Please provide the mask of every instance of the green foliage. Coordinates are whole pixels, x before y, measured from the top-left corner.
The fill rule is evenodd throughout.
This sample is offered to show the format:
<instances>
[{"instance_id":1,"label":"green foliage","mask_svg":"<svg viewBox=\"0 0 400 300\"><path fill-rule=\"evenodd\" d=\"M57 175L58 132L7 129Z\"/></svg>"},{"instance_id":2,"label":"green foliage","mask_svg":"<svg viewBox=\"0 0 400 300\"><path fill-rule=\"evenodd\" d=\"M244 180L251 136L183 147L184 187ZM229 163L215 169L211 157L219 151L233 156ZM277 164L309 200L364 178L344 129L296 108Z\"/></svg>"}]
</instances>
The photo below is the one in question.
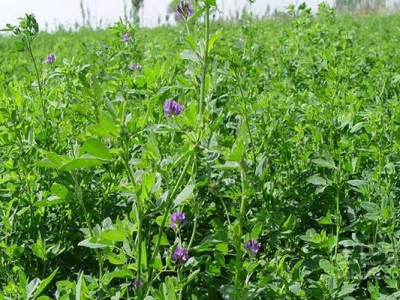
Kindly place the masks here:
<instances>
[{"instance_id":1,"label":"green foliage","mask_svg":"<svg viewBox=\"0 0 400 300\"><path fill-rule=\"evenodd\" d=\"M0 299L373 299L398 299L400 286L399 239L399 149L400 40L398 16L338 17L334 10L322 4L315 15L304 5L290 6L285 21L256 21L246 14L238 24L212 23L209 18L216 1L197 1L195 13L175 26L144 30L121 22L104 31L40 33L34 15L26 15L17 26L7 25L6 30L16 35L1 37L0 116ZM182 112L165 113L165 100L174 100L182 106ZM176 225L173 212L184 212L185 220ZM42 62L50 52L58 56L52 64ZM247 245L252 238L260 248L258 252ZM142 68L128 68L133 62Z\"/></svg>"}]
</instances>

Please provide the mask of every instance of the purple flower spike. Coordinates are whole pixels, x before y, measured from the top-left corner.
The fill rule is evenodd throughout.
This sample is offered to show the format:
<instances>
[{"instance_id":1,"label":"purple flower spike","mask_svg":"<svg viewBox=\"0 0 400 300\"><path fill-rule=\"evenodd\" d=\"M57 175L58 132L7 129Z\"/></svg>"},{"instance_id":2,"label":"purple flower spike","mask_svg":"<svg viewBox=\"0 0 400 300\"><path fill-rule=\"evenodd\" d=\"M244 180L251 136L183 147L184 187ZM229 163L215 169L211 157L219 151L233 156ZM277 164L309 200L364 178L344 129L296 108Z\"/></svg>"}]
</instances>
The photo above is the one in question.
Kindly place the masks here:
<instances>
[{"instance_id":1,"label":"purple flower spike","mask_svg":"<svg viewBox=\"0 0 400 300\"><path fill-rule=\"evenodd\" d=\"M166 101L164 105L164 111L167 116L167 117L171 117L173 115L179 115L181 112L183 108L179 103L170 99Z\"/></svg>"},{"instance_id":2,"label":"purple flower spike","mask_svg":"<svg viewBox=\"0 0 400 300\"><path fill-rule=\"evenodd\" d=\"M187 249L183 248L182 248L178 246L175 251L172 257L172 260L176 262L176 264L179 264L184 263L188 261L189 257Z\"/></svg>"},{"instance_id":3,"label":"purple flower spike","mask_svg":"<svg viewBox=\"0 0 400 300\"><path fill-rule=\"evenodd\" d=\"M173 212L171 216L171 221L170 228L174 229L178 229L181 227L185 226L187 222L186 219L185 214L180 212Z\"/></svg>"},{"instance_id":4,"label":"purple flower spike","mask_svg":"<svg viewBox=\"0 0 400 300\"><path fill-rule=\"evenodd\" d=\"M185 19L193 15L193 11L190 7L188 2L186 0L182 0L177 7L176 14L177 14L177 18L181 19L183 18Z\"/></svg>"},{"instance_id":5,"label":"purple flower spike","mask_svg":"<svg viewBox=\"0 0 400 300\"><path fill-rule=\"evenodd\" d=\"M137 63L133 63L129 65L129 69L133 71L135 70L139 70L141 69L141 65Z\"/></svg>"},{"instance_id":6,"label":"purple flower spike","mask_svg":"<svg viewBox=\"0 0 400 300\"><path fill-rule=\"evenodd\" d=\"M50 64L54 63L54 62L56 59L56 55L54 53L50 53L45 59L44 62L48 64Z\"/></svg>"},{"instance_id":7,"label":"purple flower spike","mask_svg":"<svg viewBox=\"0 0 400 300\"><path fill-rule=\"evenodd\" d=\"M260 248L260 245L256 239L252 238L244 244L244 247L250 255L251 254L255 255L259 252Z\"/></svg>"},{"instance_id":8,"label":"purple flower spike","mask_svg":"<svg viewBox=\"0 0 400 300\"><path fill-rule=\"evenodd\" d=\"M127 34L124 34L121 40L123 42L128 42L130 38L131 37Z\"/></svg>"},{"instance_id":9,"label":"purple flower spike","mask_svg":"<svg viewBox=\"0 0 400 300\"><path fill-rule=\"evenodd\" d=\"M134 279L132 282L130 288L131 286L131 290L134 294L136 290L136 289L138 286L143 287L144 283L144 282L141 278L139 282L138 283L137 279Z\"/></svg>"}]
</instances>

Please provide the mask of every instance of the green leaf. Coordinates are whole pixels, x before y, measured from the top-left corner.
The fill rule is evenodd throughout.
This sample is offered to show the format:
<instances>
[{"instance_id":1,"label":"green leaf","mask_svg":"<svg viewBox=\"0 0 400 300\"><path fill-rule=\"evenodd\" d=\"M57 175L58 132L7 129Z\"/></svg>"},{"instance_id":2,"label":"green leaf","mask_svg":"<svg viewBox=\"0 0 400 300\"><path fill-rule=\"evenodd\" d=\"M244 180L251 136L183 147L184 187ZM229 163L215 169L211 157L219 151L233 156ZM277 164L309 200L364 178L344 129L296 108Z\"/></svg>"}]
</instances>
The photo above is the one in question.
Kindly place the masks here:
<instances>
[{"instance_id":1,"label":"green leaf","mask_svg":"<svg viewBox=\"0 0 400 300\"><path fill-rule=\"evenodd\" d=\"M289 233L293 231L295 229L296 223L296 216L292 214L290 214L290 215L285 222L282 227L282 229L285 233Z\"/></svg>"},{"instance_id":2,"label":"green leaf","mask_svg":"<svg viewBox=\"0 0 400 300\"><path fill-rule=\"evenodd\" d=\"M114 106L112 102L107 98L105 98L105 107L111 116L113 122L115 123L118 117Z\"/></svg>"},{"instance_id":3,"label":"green leaf","mask_svg":"<svg viewBox=\"0 0 400 300\"><path fill-rule=\"evenodd\" d=\"M53 184L50 190L52 193L53 194L59 197L59 199L65 199L67 197L68 193L68 189L63 185L55 183L56 184Z\"/></svg>"},{"instance_id":4,"label":"green leaf","mask_svg":"<svg viewBox=\"0 0 400 300\"><path fill-rule=\"evenodd\" d=\"M42 260L46 260L46 255L44 247L41 239L39 237L37 241L37 242L33 244L32 249L33 254L42 259Z\"/></svg>"},{"instance_id":5,"label":"green leaf","mask_svg":"<svg viewBox=\"0 0 400 300\"><path fill-rule=\"evenodd\" d=\"M89 83L84 73L83 72L79 72L78 75L79 80L84 87L88 89L90 89L91 88Z\"/></svg>"},{"instance_id":6,"label":"green leaf","mask_svg":"<svg viewBox=\"0 0 400 300\"><path fill-rule=\"evenodd\" d=\"M196 52L197 44L196 39L194 35L189 35L185 37L185 39L188 43L194 52L195 50Z\"/></svg>"},{"instance_id":7,"label":"green leaf","mask_svg":"<svg viewBox=\"0 0 400 300\"><path fill-rule=\"evenodd\" d=\"M147 257L146 242L144 241L142 241L141 246L141 262L142 268L146 269L147 267Z\"/></svg>"},{"instance_id":8,"label":"green leaf","mask_svg":"<svg viewBox=\"0 0 400 300\"><path fill-rule=\"evenodd\" d=\"M326 216L321 218L318 220L319 224L325 225L329 225L333 224L331 217L331 215L329 211L326 214Z\"/></svg>"},{"instance_id":9,"label":"green leaf","mask_svg":"<svg viewBox=\"0 0 400 300\"><path fill-rule=\"evenodd\" d=\"M333 276L335 273L335 267L329 261L325 259L321 259L320 261L319 259L319 265L323 271L327 273L328 274Z\"/></svg>"},{"instance_id":10,"label":"green leaf","mask_svg":"<svg viewBox=\"0 0 400 300\"><path fill-rule=\"evenodd\" d=\"M209 40L208 49L208 53L210 53L214 47L215 42L219 39L222 33L222 29L217 30L214 34L213 34Z\"/></svg>"},{"instance_id":11,"label":"green leaf","mask_svg":"<svg viewBox=\"0 0 400 300\"><path fill-rule=\"evenodd\" d=\"M101 233L101 237L105 239L109 240L113 242L123 242L126 238L126 236L124 232L122 232L115 230L106 230Z\"/></svg>"},{"instance_id":12,"label":"green leaf","mask_svg":"<svg viewBox=\"0 0 400 300\"><path fill-rule=\"evenodd\" d=\"M227 161L235 161L239 163L241 162L244 155L245 150L243 141L240 139L238 139L235 144L232 151L228 156L227 154Z\"/></svg>"},{"instance_id":13,"label":"green leaf","mask_svg":"<svg viewBox=\"0 0 400 300\"><path fill-rule=\"evenodd\" d=\"M88 138L90 139L86 140L80 150L81 152L86 153L92 156L100 158L106 160L110 160L113 158L112 157L109 150L102 142L97 139L93 138Z\"/></svg>"},{"instance_id":14,"label":"green leaf","mask_svg":"<svg viewBox=\"0 0 400 300\"><path fill-rule=\"evenodd\" d=\"M261 223L257 223L253 228L251 232L251 237L256 238L259 236L262 231L263 227L263 223L259 222Z\"/></svg>"},{"instance_id":15,"label":"green leaf","mask_svg":"<svg viewBox=\"0 0 400 300\"><path fill-rule=\"evenodd\" d=\"M352 186L357 187L363 186L366 182L363 180L350 180L349 179L348 184Z\"/></svg>"},{"instance_id":16,"label":"green leaf","mask_svg":"<svg viewBox=\"0 0 400 300\"><path fill-rule=\"evenodd\" d=\"M216 7L216 0L204 0L206 5L212 6Z\"/></svg>"},{"instance_id":17,"label":"green leaf","mask_svg":"<svg viewBox=\"0 0 400 300\"><path fill-rule=\"evenodd\" d=\"M357 285L355 284L345 284L341 286L340 291L337 295L338 296L335 296L340 298L351 293L357 289Z\"/></svg>"},{"instance_id":18,"label":"green leaf","mask_svg":"<svg viewBox=\"0 0 400 300\"><path fill-rule=\"evenodd\" d=\"M315 185L321 186L325 186L327 185L327 181L322 177L317 175L314 175L312 176L308 178L307 177L307 182L312 184Z\"/></svg>"},{"instance_id":19,"label":"green leaf","mask_svg":"<svg viewBox=\"0 0 400 300\"><path fill-rule=\"evenodd\" d=\"M99 119L99 123L94 125L89 126L88 131L92 133L93 134L104 137L115 137L119 136L119 130L117 125L116 124L114 119L109 115L104 112L101 112Z\"/></svg>"},{"instance_id":20,"label":"green leaf","mask_svg":"<svg viewBox=\"0 0 400 300\"><path fill-rule=\"evenodd\" d=\"M161 258L159 257L155 257L155 258L151 260L149 266L153 268L158 271L161 271L163 267Z\"/></svg>"},{"instance_id":21,"label":"green leaf","mask_svg":"<svg viewBox=\"0 0 400 300\"><path fill-rule=\"evenodd\" d=\"M146 132L148 130L155 132L153 133L166 133L174 132L178 132L182 131L178 128L175 128L169 125L161 124L153 124L155 125L151 125L145 128Z\"/></svg>"},{"instance_id":22,"label":"green leaf","mask_svg":"<svg viewBox=\"0 0 400 300\"><path fill-rule=\"evenodd\" d=\"M186 50L188 49L184 50L183 50L180 55L182 59L194 61L193 62L199 63L200 61L198 56L196 52L192 50Z\"/></svg>"},{"instance_id":23,"label":"green leaf","mask_svg":"<svg viewBox=\"0 0 400 300\"><path fill-rule=\"evenodd\" d=\"M76 285L76 299L87 299L86 295L88 292L88 290L83 273L84 272L80 273L78 281Z\"/></svg>"},{"instance_id":24,"label":"green leaf","mask_svg":"<svg viewBox=\"0 0 400 300\"><path fill-rule=\"evenodd\" d=\"M142 198L148 200L151 193L153 187L155 183L156 177L156 173L151 173L143 172L142 175L141 194Z\"/></svg>"},{"instance_id":25,"label":"green leaf","mask_svg":"<svg viewBox=\"0 0 400 300\"><path fill-rule=\"evenodd\" d=\"M39 296L48 285L53 279L56 274L57 274L58 270L58 268L56 268L56 270L51 273L47 278L42 281L41 282L38 288L35 292L33 296L34 299ZM44 296L40 297L41 298Z\"/></svg>"},{"instance_id":26,"label":"green leaf","mask_svg":"<svg viewBox=\"0 0 400 300\"><path fill-rule=\"evenodd\" d=\"M377 204L371 202L365 201L364 201L360 203L360 206L365 210L370 213L375 213L380 212L380 210Z\"/></svg>"},{"instance_id":27,"label":"green leaf","mask_svg":"<svg viewBox=\"0 0 400 300\"><path fill-rule=\"evenodd\" d=\"M354 133L358 131L364 126L364 122L360 122L356 124L351 128L350 133Z\"/></svg>"},{"instance_id":28,"label":"green leaf","mask_svg":"<svg viewBox=\"0 0 400 300\"><path fill-rule=\"evenodd\" d=\"M53 152L48 152L46 155L47 158L44 159L36 163L37 166L44 167L56 168L56 169L61 167L63 164L62 160L60 156Z\"/></svg>"},{"instance_id":29,"label":"green leaf","mask_svg":"<svg viewBox=\"0 0 400 300\"><path fill-rule=\"evenodd\" d=\"M149 139L148 143L147 144L148 148L147 146L148 151L151 151L151 153L153 156L155 160L159 160L161 157L161 155L157 140L155 135L154 132L150 132L148 137Z\"/></svg>"},{"instance_id":30,"label":"green leaf","mask_svg":"<svg viewBox=\"0 0 400 300\"><path fill-rule=\"evenodd\" d=\"M34 278L26 287L26 299L30 299L39 286L40 284L40 279L38 278Z\"/></svg>"},{"instance_id":31,"label":"green leaf","mask_svg":"<svg viewBox=\"0 0 400 300\"><path fill-rule=\"evenodd\" d=\"M108 278L128 278L130 279L134 278L134 275L132 271L124 267L124 268L114 271L108 274L107 275Z\"/></svg>"},{"instance_id":32,"label":"green leaf","mask_svg":"<svg viewBox=\"0 0 400 300\"><path fill-rule=\"evenodd\" d=\"M122 265L126 263L126 259L121 258L121 257L114 253L109 253L107 256L107 258L111 264L118 265Z\"/></svg>"},{"instance_id":33,"label":"green leaf","mask_svg":"<svg viewBox=\"0 0 400 300\"><path fill-rule=\"evenodd\" d=\"M186 186L176 198L173 203L173 208L177 207L179 205L184 201L190 197L192 195L195 185L191 184L191 185Z\"/></svg>"},{"instance_id":34,"label":"green leaf","mask_svg":"<svg viewBox=\"0 0 400 300\"><path fill-rule=\"evenodd\" d=\"M335 168L335 165L333 161L332 160L318 159L313 159L311 162L318 166L316 167L321 167L331 169Z\"/></svg>"},{"instance_id":35,"label":"green leaf","mask_svg":"<svg viewBox=\"0 0 400 300\"><path fill-rule=\"evenodd\" d=\"M96 249L109 247L109 246L113 244L111 244L95 243L91 242L88 239L84 240L79 243L78 242L78 246L81 246L86 247L92 249Z\"/></svg>"},{"instance_id":36,"label":"green leaf","mask_svg":"<svg viewBox=\"0 0 400 300\"><path fill-rule=\"evenodd\" d=\"M214 165L212 168L220 170L240 170L240 164L238 162L234 161L228 161L224 164L220 165Z\"/></svg>"},{"instance_id":37,"label":"green leaf","mask_svg":"<svg viewBox=\"0 0 400 300\"><path fill-rule=\"evenodd\" d=\"M18 273L19 281L19 289L18 289L21 295L21 298L24 299L28 299L27 294L27 279L23 271L20 269Z\"/></svg>"},{"instance_id":38,"label":"green leaf","mask_svg":"<svg viewBox=\"0 0 400 300\"><path fill-rule=\"evenodd\" d=\"M60 204L64 202L64 200L59 198L58 196L52 196L45 200L41 200L34 203L33 206L36 207L47 207L54 206Z\"/></svg>"},{"instance_id":39,"label":"green leaf","mask_svg":"<svg viewBox=\"0 0 400 300\"><path fill-rule=\"evenodd\" d=\"M160 246L170 246L169 240L168 239L165 233L163 231L161 234ZM158 239L158 235L154 235L153 239L153 243L156 244Z\"/></svg>"},{"instance_id":40,"label":"green leaf","mask_svg":"<svg viewBox=\"0 0 400 300\"><path fill-rule=\"evenodd\" d=\"M176 288L174 282L175 278L172 277L168 277L166 278L167 284L163 284L164 289L164 293L165 299L172 300L177 300L176 295Z\"/></svg>"},{"instance_id":41,"label":"green leaf","mask_svg":"<svg viewBox=\"0 0 400 300\"><path fill-rule=\"evenodd\" d=\"M96 157L92 157L85 155L84 156L74 159L59 168L61 170L68 171L96 166L100 165L104 163L105 162Z\"/></svg>"}]
</instances>

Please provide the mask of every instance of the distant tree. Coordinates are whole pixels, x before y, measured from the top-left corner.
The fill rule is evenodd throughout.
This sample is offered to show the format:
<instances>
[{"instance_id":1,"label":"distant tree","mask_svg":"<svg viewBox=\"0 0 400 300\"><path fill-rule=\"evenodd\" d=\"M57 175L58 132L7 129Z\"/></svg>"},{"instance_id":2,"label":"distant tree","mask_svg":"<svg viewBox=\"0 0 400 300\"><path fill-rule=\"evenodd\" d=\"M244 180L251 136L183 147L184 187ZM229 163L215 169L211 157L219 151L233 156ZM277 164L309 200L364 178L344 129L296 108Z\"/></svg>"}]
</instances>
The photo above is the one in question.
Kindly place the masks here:
<instances>
[{"instance_id":1,"label":"distant tree","mask_svg":"<svg viewBox=\"0 0 400 300\"><path fill-rule=\"evenodd\" d=\"M86 22L86 17L84 5L83 0L80 1L80 6L82 18L82 25L85 26Z\"/></svg>"},{"instance_id":2,"label":"distant tree","mask_svg":"<svg viewBox=\"0 0 400 300\"><path fill-rule=\"evenodd\" d=\"M381 9L386 7L387 1L385 0L335 0L334 5L335 3L335 6L339 11L345 9L352 11L367 9Z\"/></svg>"},{"instance_id":3,"label":"distant tree","mask_svg":"<svg viewBox=\"0 0 400 300\"><path fill-rule=\"evenodd\" d=\"M143 6L144 0L131 0L132 9L131 14L132 19L134 24L139 24L140 20L139 13L140 10Z\"/></svg>"}]
</instances>

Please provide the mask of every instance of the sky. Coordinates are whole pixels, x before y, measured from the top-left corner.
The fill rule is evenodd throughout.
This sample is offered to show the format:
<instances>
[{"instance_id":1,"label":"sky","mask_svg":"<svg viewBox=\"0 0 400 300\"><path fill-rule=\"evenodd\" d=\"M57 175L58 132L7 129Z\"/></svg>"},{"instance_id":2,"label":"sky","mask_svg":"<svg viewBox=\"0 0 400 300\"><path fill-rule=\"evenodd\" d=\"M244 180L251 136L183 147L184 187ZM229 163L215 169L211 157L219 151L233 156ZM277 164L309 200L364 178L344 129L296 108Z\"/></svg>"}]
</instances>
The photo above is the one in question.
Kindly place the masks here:
<instances>
[{"instance_id":1,"label":"sky","mask_svg":"<svg viewBox=\"0 0 400 300\"><path fill-rule=\"evenodd\" d=\"M82 21L81 9L80 6L81 0L0 0L0 28L4 28L7 23L14 25L18 24L18 18L24 16L25 13L34 13L41 28L45 28L47 23L49 30L54 29L57 23L72 26L77 22L81 25ZM105 24L112 24L125 14L123 12L124 1L129 4L130 0L83 0L84 7L90 10L92 21L99 23L101 18ZM164 22L167 8L171 0L144 0L144 7L140 13L141 21L142 26L152 27L158 25L158 19ZM309 7L316 8L320 0L256 0L252 7L254 13L264 14L269 4L272 10L275 8L282 9L289 4L299 4L305 1ZM238 9L240 12L247 2L246 0L217 0L218 8L223 11L224 15L233 15ZM332 0L326 1L332 4Z\"/></svg>"}]
</instances>

